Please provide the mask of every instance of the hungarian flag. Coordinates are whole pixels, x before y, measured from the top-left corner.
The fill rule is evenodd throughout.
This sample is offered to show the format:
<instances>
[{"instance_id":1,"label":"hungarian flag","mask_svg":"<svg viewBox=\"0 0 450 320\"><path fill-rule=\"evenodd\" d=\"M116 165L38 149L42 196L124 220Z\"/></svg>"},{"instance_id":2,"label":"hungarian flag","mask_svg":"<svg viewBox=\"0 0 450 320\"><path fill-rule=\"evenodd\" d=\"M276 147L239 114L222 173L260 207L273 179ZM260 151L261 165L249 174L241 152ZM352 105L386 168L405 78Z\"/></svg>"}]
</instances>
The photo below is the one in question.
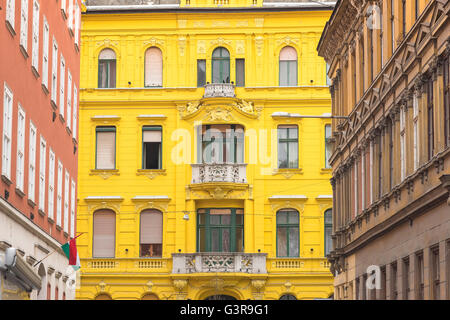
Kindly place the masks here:
<instances>
[{"instance_id":1,"label":"hungarian flag","mask_svg":"<svg viewBox=\"0 0 450 320\"><path fill-rule=\"evenodd\" d=\"M74 269L76 271L81 268L80 267L80 261L76 245L76 238L70 240L70 241L63 245L61 247L63 251L69 260L69 265L71 265Z\"/></svg>"}]
</instances>

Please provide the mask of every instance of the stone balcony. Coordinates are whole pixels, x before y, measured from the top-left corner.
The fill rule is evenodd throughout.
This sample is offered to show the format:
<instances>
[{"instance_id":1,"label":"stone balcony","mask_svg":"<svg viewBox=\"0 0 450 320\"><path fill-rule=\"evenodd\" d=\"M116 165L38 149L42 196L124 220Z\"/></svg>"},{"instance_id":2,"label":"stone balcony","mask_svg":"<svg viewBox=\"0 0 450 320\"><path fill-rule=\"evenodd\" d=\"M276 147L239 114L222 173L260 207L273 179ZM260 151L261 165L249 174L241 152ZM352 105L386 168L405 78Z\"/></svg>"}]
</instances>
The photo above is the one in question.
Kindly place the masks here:
<instances>
[{"instance_id":1,"label":"stone balcony","mask_svg":"<svg viewBox=\"0 0 450 320\"><path fill-rule=\"evenodd\" d=\"M237 273L260 274L267 274L266 263L266 254L260 253L191 253L189 254L172 254L173 258L173 265L172 274L212 273Z\"/></svg>"},{"instance_id":2,"label":"stone balcony","mask_svg":"<svg viewBox=\"0 0 450 320\"><path fill-rule=\"evenodd\" d=\"M230 163L218 164L212 163L214 164L192 164L192 184L211 183L217 182L240 183L247 183L246 170L247 164L238 164Z\"/></svg>"},{"instance_id":3,"label":"stone balcony","mask_svg":"<svg viewBox=\"0 0 450 320\"><path fill-rule=\"evenodd\" d=\"M233 84L227 83L221 83L217 84L209 84L205 85L205 92L203 98L223 97L228 98L234 98L235 96L235 88Z\"/></svg>"}]
</instances>

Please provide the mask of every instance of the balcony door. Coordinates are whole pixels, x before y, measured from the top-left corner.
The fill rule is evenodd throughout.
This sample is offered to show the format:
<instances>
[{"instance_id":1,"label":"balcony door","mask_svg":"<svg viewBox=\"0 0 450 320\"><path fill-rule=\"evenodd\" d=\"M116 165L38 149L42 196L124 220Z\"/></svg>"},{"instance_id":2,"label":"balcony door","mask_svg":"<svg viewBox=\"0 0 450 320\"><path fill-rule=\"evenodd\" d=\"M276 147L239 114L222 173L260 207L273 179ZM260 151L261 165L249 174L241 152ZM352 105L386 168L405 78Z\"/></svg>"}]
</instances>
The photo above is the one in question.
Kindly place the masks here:
<instances>
[{"instance_id":1,"label":"balcony door","mask_svg":"<svg viewBox=\"0 0 450 320\"><path fill-rule=\"evenodd\" d=\"M244 248L244 213L243 209L231 208L210 208L206 209L199 209L197 217L197 252L243 252Z\"/></svg>"},{"instance_id":2,"label":"balcony door","mask_svg":"<svg viewBox=\"0 0 450 320\"><path fill-rule=\"evenodd\" d=\"M230 83L230 56L229 52L226 48L218 47L213 51L212 58L212 83L218 84L219 83Z\"/></svg>"},{"instance_id":3,"label":"balcony door","mask_svg":"<svg viewBox=\"0 0 450 320\"><path fill-rule=\"evenodd\" d=\"M242 164L244 161L244 128L240 125L233 125L206 125L199 127L198 138L199 138L198 147L199 156L198 154L199 163L217 164L228 163L235 163Z\"/></svg>"}]
</instances>

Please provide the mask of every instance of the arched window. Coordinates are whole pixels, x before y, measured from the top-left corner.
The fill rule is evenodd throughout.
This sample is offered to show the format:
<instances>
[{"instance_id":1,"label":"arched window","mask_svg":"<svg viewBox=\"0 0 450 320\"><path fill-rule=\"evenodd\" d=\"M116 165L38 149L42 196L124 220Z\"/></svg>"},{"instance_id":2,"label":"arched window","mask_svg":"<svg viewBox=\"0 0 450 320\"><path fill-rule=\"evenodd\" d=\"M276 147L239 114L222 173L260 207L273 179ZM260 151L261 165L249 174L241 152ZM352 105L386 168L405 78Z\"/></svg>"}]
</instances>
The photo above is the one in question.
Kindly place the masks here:
<instances>
[{"instance_id":1,"label":"arched window","mask_svg":"<svg viewBox=\"0 0 450 320\"><path fill-rule=\"evenodd\" d=\"M213 51L212 58L212 83L230 83L230 55L227 49L222 47L218 47Z\"/></svg>"},{"instance_id":2,"label":"arched window","mask_svg":"<svg viewBox=\"0 0 450 320\"><path fill-rule=\"evenodd\" d=\"M101 51L99 55L98 68L98 88L116 88L116 56L115 52L111 49L108 48Z\"/></svg>"},{"instance_id":3,"label":"arched window","mask_svg":"<svg viewBox=\"0 0 450 320\"><path fill-rule=\"evenodd\" d=\"M111 258L115 257L115 236L116 214L111 210L107 209L103 209L95 212L93 218L93 258Z\"/></svg>"},{"instance_id":4,"label":"arched window","mask_svg":"<svg viewBox=\"0 0 450 320\"><path fill-rule=\"evenodd\" d=\"M332 246L332 237L331 239L332 232L332 209L329 209L325 211L324 216L324 236L325 234L324 245L325 245L324 250L325 256L329 254L331 250Z\"/></svg>"},{"instance_id":5,"label":"arched window","mask_svg":"<svg viewBox=\"0 0 450 320\"><path fill-rule=\"evenodd\" d=\"M163 216L161 212L157 210L143 210L140 215L140 257L162 257L162 248Z\"/></svg>"},{"instance_id":6,"label":"arched window","mask_svg":"<svg viewBox=\"0 0 450 320\"><path fill-rule=\"evenodd\" d=\"M287 46L282 49L280 53L279 70L279 86L297 86L297 69L298 71L297 62L297 52L293 47Z\"/></svg>"},{"instance_id":7,"label":"arched window","mask_svg":"<svg viewBox=\"0 0 450 320\"><path fill-rule=\"evenodd\" d=\"M290 294L285 294L281 296L279 300L297 300L297 299L294 295Z\"/></svg>"},{"instance_id":8,"label":"arched window","mask_svg":"<svg viewBox=\"0 0 450 320\"><path fill-rule=\"evenodd\" d=\"M299 257L299 215L298 211L290 209L284 209L277 212L276 220L277 226L277 257Z\"/></svg>"},{"instance_id":9,"label":"arched window","mask_svg":"<svg viewBox=\"0 0 450 320\"><path fill-rule=\"evenodd\" d=\"M145 87L162 87L162 82L163 64L162 53L160 49L156 47L152 47L146 50L145 57Z\"/></svg>"}]
</instances>

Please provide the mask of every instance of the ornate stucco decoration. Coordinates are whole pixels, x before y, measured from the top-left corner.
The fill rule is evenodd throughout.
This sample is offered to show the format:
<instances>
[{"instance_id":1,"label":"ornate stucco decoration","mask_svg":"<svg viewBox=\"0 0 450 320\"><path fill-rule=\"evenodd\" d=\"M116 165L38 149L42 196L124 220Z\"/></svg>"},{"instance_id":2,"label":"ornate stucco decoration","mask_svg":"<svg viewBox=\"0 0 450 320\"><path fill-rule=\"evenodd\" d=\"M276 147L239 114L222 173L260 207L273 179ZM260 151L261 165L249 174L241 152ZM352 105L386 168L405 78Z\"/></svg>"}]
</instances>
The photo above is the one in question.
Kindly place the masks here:
<instances>
[{"instance_id":1,"label":"ornate stucco decoration","mask_svg":"<svg viewBox=\"0 0 450 320\"><path fill-rule=\"evenodd\" d=\"M151 38L143 43L144 46L150 45L153 46L157 45L164 46L165 42L164 40L158 39L154 37Z\"/></svg>"},{"instance_id":2,"label":"ornate stucco decoration","mask_svg":"<svg viewBox=\"0 0 450 320\"><path fill-rule=\"evenodd\" d=\"M203 120L211 122L228 122L233 121L235 120L233 116L229 107L225 106L219 106L215 107L207 107L206 110L206 114Z\"/></svg>"},{"instance_id":3,"label":"ornate stucco decoration","mask_svg":"<svg viewBox=\"0 0 450 320\"><path fill-rule=\"evenodd\" d=\"M178 280L173 280L173 284L175 288L179 291L183 291L187 286L188 284L188 280L184 279L176 279Z\"/></svg>"},{"instance_id":4,"label":"ornate stucco decoration","mask_svg":"<svg viewBox=\"0 0 450 320\"><path fill-rule=\"evenodd\" d=\"M306 202L308 198L306 196L302 195L276 195L269 197L269 199L268 199L271 204L272 211L275 213L279 210L282 209L296 209L301 215L304 211L305 202Z\"/></svg>"},{"instance_id":5,"label":"ornate stucco decoration","mask_svg":"<svg viewBox=\"0 0 450 320\"><path fill-rule=\"evenodd\" d=\"M192 101L194 102L189 102L185 105L180 105L178 106L178 110L180 114L181 119L185 119L193 117L200 109L200 108L202 105L200 101Z\"/></svg>"},{"instance_id":6,"label":"ornate stucco decoration","mask_svg":"<svg viewBox=\"0 0 450 320\"><path fill-rule=\"evenodd\" d=\"M120 175L119 170L96 170L92 169L89 174L91 176L98 176L106 180L112 176L118 176Z\"/></svg>"},{"instance_id":7,"label":"ornate stucco decoration","mask_svg":"<svg viewBox=\"0 0 450 320\"><path fill-rule=\"evenodd\" d=\"M298 45L299 43L299 39L295 38L292 38L288 36L282 39L277 40L277 45L285 44L286 45Z\"/></svg>"},{"instance_id":8,"label":"ornate stucco decoration","mask_svg":"<svg viewBox=\"0 0 450 320\"><path fill-rule=\"evenodd\" d=\"M138 176L144 176L151 180L152 180L159 176L166 176L167 174L166 169L151 169L153 170L138 169L137 173L135 174Z\"/></svg>"},{"instance_id":9,"label":"ornate stucco decoration","mask_svg":"<svg viewBox=\"0 0 450 320\"><path fill-rule=\"evenodd\" d=\"M257 55L258 56L262 56L262 53L264 44L264 40L263 36L259 36L255 37L255 44Z\"/></svg>"},{"instance_id":10,"label":"ornate stucco decoration","mask_svg":"<svg viewBox=\"0 0 450 320\"><path fill-rule=\"evenodd\" d=\"M263 27L264 23L264 18L255 18L254 20L255 22L255 26L258 27Z\"/></svg>"},{"instance_id":11,"label":"ornate stucco decoration","mask_svg":"<svg viewBox=\"0 0 450 320\"><path fill-rule=\"evenodd\" d=\"M152 292L153 286L154 285L152 281L148 281L146 284L146 287L148 292Z\"/></svg>"},{"instance_id":12,"label":"ornate stucco decoration","mask_svg":"<svg viewBox=\"0 0 450 320\"><path fill-rule=\"evenodd\" d=\"M248 191L248 184L219 183L206 183L202 184L193 184L189 185L186 189L186 199L212 199L216 200L231 199L246 199Z\"/></svg>"},{"instance_id":13,"label":"ornate stucco decoration","mask_svg":"<svg viewBox=\"0 0 450 320\"><path fill-rule=\"evenodd\" d=\"M187 40L188 39L184 36L179 36L178 38L178 42L179 52L180 56L184 56L185 55Z\"/></svg>"},{"instance_id":14,"label":"ornate stucco decoration","mask_svg":"<svg viewBox=\"0 0 450 320\"><path fill-rule=\"evenodd\" d=\"M197 43L197 53L200 54L205 54L206 52L206 41L204 40L198 40Z\"/></svg>"},{"instance_id":15,"label":"ornate stucco decoration","mask_svg":"<svg viewBox=\"0 0 450 320\"><path fill-rule=\"evenodd\" d=\"M273 170L272 175L281 175L288 179L292 178L295 175L302 174L303 172L304 171L300 168L294 169L283 169L277 168Z\"/></svg>"},{"instance_id":16,"label":"ornate stucco decoration","mask_svg":"<svg viewBox=\"0 0 450 320\"><path fill-rule=\"evenodd\" d=\"M118 196L89 196L84 199L85 201L88 205L88 211L93 212L100 209L110 209L116 212L120 212L120 203L124 200L122 197Z\"/></svg>"},{"instance_id":17,"label":"ornate stucco decoration","mask_svg":"<svg viewBox=\"0 0 450 320\"><path fill-rule=\"evenodd\" d=\"M168 206L171 200L172 199L167 196L136 196L131 199L134 204L135 204L135 208L137 212L140 212L145 209L156 209L160 211L165 212L168 210Z\"/></svg>"},{"instance_id":18,"label":"ornate stucco decoration","mask_svg":"<svg viewBox=\"0 0 450 320\"><path fill-rule=\"evenodd\" d=\"M236 40L236 53L240 55L246 54L245 53L245 44L244 40Z\"/></svg>"},{"instance_id":19,"label":"ornate stucco decoration","mask_svg":"<svg viewBox=\"0 0 450 320\"><path fill-rule=\"evenodd\" d=\"M331 208L333 199L333 196L331 195L320 195L316 197L316 201L319 203L319 207L321 212L325 210L326 209Z\"/></svg>"},{"instance_id":20,"label":"ornate stucco decoration","mask_svg":"<svg viewBox=\"0 0 450 320\"><path fill-rule=\"evenodd\" d=\"M221 37L220 37L215 40L210 41L210 44L213 45L221 46L224 45L231 45L232 43L232 41L231 40L227 40ZM228 27L228 22L226 22L227 24ZM217 21L218 23L221 21ZM222 21L221 23L223 23Z\"/></svg>"},{"instance_id":21,"label":"ornate stucco decoration","mask_svg":"<svg viewBox=\"0 0 450 320\"><path fill-rule=\"evenodd\" d=\"M96 46L99 47L112 47L116 49L117 49L117 53L121 52L118 50L119 44L117 41L112 40L108 38L107 38L102 41L100 41L96 42Z\"/></svg>"},{"instance_id":22,"label":"ornate stucco decoration","mask_svg":"<svg viewBox=\"0 0 450 320\"><path fill-rule=\"evenodd\" d=\"M263 299L264 293L264 289L266 282L266 280L262 279L257 279L255 280L251 280L251 284L254 290L253 295L254 299L261 300Z\"/></svg>"}]
</instances>

